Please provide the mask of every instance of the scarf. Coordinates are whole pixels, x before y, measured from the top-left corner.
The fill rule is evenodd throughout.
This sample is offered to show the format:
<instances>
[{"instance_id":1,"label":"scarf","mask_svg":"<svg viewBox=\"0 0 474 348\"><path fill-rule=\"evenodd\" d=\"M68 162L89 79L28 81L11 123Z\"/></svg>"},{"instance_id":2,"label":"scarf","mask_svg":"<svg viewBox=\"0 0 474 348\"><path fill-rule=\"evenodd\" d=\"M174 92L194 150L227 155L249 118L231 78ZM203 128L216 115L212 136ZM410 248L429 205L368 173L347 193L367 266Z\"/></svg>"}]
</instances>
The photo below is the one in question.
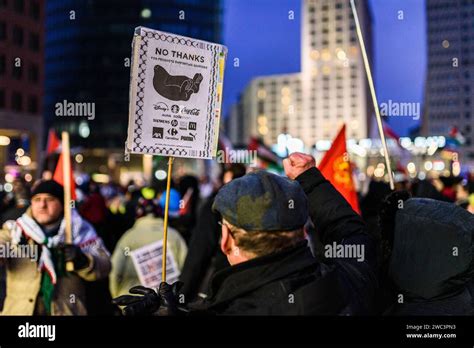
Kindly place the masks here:
<instances>
[{"instance_id":1,"label":"scarf","mask_svg":"<svg viewBox=\"0 0 474 348\"><path fill-rule=\"evenodd\" d=\"M60 275L62 275L61 270L56 269L51 249L63 244L65 240L65 219L62 220L57 234L48 238L43 230L33 218L26 213L17 219L14 227L11 231L12 245L18 245L22 235L33 240L42 248L41 256L38 262L38 270L43 272L41 283L41 291L47 312L51 313L51 306L53 291L58 279L58 270ZM98 237L92 226L83 220L75 210L72 210L71 219L72 238L73 244L78 245L84 253L90 252L92 248L96 247L103 242Z\"/></svg>"}]
</instances>

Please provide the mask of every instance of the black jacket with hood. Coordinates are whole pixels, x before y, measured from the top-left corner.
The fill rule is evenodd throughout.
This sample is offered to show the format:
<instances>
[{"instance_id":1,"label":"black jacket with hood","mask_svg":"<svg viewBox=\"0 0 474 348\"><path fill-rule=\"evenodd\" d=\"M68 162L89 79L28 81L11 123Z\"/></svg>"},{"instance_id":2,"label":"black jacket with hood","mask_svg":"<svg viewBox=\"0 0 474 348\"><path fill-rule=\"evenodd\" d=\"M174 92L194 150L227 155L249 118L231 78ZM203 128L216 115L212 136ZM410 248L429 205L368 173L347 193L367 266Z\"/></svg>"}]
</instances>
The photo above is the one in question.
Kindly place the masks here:
<instances>
[{"instance_id":1,"label":"black jacket with hood","mask_svg":"<svg viewBox=\"0 0 474 348\"><path fill-rule=\"evenodd\" d=\"M474 215L451 203L423 198L412 198L403 203L403 209L399 209L396 213L393 240L393 246L388 268L388 276L392 284L392 293L391 304L385 314L394 315L474 315L474 288L473 284L474 266L474 247L473 243L474 229Z\"/></svg>"}]
</instances>

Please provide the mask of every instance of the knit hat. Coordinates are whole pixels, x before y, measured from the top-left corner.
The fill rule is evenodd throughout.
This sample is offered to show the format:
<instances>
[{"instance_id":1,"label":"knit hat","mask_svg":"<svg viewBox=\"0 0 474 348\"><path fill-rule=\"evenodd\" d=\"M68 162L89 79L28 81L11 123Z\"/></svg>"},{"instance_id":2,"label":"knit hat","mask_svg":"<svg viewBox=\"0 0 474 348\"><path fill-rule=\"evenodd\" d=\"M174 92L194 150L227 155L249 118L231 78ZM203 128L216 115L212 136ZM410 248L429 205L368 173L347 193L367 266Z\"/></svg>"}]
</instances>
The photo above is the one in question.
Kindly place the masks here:
<instances>
[{"instance_id":1,"label":"knit hat","mask_svg":"<svg viewBox=\"0 0 474 348\"><path fill-rule=\"evenodd\" d=\"M31 197L32 196L33 197L38 194L48 194L58 199L63 205L64 201L64 190L62 185L53 180L46 180L40 182L35 186L33 188Z\"/></svg>"}]
</instances>

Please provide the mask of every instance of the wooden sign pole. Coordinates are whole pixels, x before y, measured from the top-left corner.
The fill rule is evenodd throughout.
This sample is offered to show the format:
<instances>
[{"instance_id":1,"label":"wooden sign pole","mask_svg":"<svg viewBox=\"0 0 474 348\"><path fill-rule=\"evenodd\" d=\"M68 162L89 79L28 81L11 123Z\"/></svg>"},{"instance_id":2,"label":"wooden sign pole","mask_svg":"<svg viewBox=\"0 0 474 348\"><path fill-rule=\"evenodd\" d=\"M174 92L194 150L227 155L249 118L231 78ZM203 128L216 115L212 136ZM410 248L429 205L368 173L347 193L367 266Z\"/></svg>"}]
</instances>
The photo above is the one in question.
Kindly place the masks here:
<instances>
[{"instance_id":1,"label":"wooden sign pole","mask_svg":"<svg viewBox=\"0 0 474 348\"><path fill-rule=\"evenodd\" d=\"M171 184L172 166L174 158L170 156L168 162L168 169L167 180L166 193L165 191L166 197L165 203L164 222L163 247L162 262L162 282L166 282L166 265L167 257L166 259L167 253L167 236L168 222L169 200Z\"/></svg>"},{"instance_id":2,"label":"wooden sign pole","mask_svg":"<svg viewBox=\"0 0 474 348\"><path fill-rule=\"evenodd\" d=\"M62 132L62 151L64 187L64 208L65 230L65 244L72 244L71 216L71 176L70 153L69 134L66 132ZM66 262L66 269L69 273L74 270L74 265L72 261Z\"/></svg>"}]
</instances>

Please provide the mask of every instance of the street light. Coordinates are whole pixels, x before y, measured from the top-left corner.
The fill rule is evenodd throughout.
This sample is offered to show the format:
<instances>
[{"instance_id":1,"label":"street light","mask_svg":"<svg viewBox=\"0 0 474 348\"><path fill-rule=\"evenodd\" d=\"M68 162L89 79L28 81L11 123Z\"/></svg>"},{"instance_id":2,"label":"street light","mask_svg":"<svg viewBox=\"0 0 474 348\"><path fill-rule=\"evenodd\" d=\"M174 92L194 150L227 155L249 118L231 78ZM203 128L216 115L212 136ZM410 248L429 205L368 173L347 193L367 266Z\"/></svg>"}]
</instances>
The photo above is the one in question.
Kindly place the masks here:
<instances>
[{"instance_id":1,"label":"street light","mask_svg":"<svg viewBox=\"0 0 474 348\"><path fill-rule=\"evenodd\" d=\"M0 136L0 146L8 146L10 143L10 138L6 136Z\"/></svg>"}]
</instances>

